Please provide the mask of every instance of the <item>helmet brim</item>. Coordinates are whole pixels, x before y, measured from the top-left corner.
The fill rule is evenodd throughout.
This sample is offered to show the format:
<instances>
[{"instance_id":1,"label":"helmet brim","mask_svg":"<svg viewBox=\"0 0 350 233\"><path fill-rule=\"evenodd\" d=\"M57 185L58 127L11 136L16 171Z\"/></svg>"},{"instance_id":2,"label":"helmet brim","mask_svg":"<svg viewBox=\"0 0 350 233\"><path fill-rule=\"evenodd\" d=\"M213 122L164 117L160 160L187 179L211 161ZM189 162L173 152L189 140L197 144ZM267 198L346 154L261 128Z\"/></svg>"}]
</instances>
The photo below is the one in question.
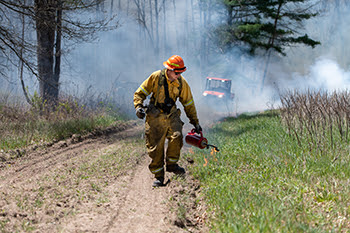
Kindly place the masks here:
<instances>
[{"instance_id":1,"label":"helmet brim","mask_svg":"<svg viewBox=\"0 0 350 233\"><path fill-rule=\"evenodd\" d=\"M181 73L186 71L186 69L188 68L185 67L178 69L179 68L173 69L175 72L181 72Z\"/></svg>"}]
</instances>

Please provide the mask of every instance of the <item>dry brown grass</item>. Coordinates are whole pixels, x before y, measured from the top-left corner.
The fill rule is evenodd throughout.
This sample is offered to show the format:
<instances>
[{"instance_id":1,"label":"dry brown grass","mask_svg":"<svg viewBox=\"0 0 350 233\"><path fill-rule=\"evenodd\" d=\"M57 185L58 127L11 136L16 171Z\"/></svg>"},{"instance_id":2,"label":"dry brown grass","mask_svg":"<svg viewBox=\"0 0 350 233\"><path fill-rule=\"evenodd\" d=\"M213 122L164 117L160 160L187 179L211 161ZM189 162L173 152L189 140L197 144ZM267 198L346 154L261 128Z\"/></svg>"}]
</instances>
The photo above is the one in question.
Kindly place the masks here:
<instances>
[{"instance_id":1,"label":"dry brown grass","mask_svg":"<svg viewBox=\"0 0 350 233\"><path fill-rule=\"evenodd\" d=\"M349 91L336 91L332 92L322 91L308 91L305 93L294 90L296 91L290 91L282 95L281 96L282 107L281 108L281 116L283 121L287 127L289 134L294 136L300 145L301 145L304 138L308 143L308 148L322 153L334 149L339 141L344 142L349 142L350 110L350 95Z\"/></svg>"}]
</instances>

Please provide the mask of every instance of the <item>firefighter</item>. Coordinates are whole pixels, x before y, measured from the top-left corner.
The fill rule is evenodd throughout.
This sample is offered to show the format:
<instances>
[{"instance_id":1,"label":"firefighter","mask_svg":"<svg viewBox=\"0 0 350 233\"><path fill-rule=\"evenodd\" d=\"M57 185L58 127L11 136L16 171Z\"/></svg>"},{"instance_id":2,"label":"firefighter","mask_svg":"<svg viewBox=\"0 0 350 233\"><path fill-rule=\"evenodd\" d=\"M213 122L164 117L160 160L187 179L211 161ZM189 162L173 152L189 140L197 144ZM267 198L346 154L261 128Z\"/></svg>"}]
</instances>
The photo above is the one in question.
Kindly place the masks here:
<instances>
[{"instance_id":1,"label":"firefighter","mask_svg":"<svg viewBox=\"0 0 350 233\"><path fill-rule=\"evenodd\" d=\"M180 119L181 111L175 106L178 98L184 108L186 115L189 119L191 124L195 127L195 130L198 134L202 129L199 122L191 90L186 80L182 77L182 73L186 70L183 59L177 55L173 55L167 61L163 62L164 69L153 72L140 86L134 94L134 106L136 110L136 116L142 120L146 115L145 129L146 145L148 154L152 160L149 165L149 169L156 179L153 183L153 187L164 186L164 179L165 171L181 175L185 174L185 169L178 165L178 161L180 156L180 151L183 145L183 136L182 131L184 122ZM149 103L145 112L143 102L151 94ZM164 155L165 142L167 138L168 144L166 151Z\"/></svg>"}]
</instances>

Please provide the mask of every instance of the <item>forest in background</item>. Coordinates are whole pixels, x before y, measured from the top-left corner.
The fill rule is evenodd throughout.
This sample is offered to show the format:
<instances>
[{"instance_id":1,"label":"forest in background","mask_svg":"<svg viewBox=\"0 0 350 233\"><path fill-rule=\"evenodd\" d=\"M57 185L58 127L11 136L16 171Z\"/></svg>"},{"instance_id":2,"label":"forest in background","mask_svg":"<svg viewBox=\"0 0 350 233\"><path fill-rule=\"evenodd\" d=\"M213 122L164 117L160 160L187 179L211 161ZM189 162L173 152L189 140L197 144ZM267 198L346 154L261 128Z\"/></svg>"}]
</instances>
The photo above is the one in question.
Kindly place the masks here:
<instances>
[{"instance_id":1,"label":"forest in background","mask_svg":"<svg viewBox=\"0 0 350 233\"><path fill-rule=\"evenodd\" d=\"M84 20L95 19L112 19L109 25L114 30L104 30L94 33L93 38L77 41L68 36L62 38L60 92L82 97L89 94L100 95L107 92L109 97L117 100L128 108L133 92L140 82L156 69L161 69L163 60L174 54L180 54L184 59L188 70L184 76L189 82L196 96L200 97L205 77L210 76L229 78L233 80L233 90L243 106L253 95L255 102L257 95L262 102L256 103L256 108L266 108L266 102L272 101L281 89L307 86L311 84L320 83L313 88L326 88L332 84L319 79L321 68L329 66L337 71L339 86L345 87L347 83L349 61L345 58L349 49L345 42L349 37L347 21L350 3L343 0L304 1L312 5L313 12L318 12L317 16L301 22L297 29L322 43L313 49L306 46L290 46L285 49L286 56L273 52L265 75L266 59L264 51L253 54L244 53L239 45L224 48L218 46L215 29L227 21L227 3L241 1L216 1L194 0L171 1L163 0L144 0L122 1L111 0L100 2L84 13L78 15L71 12L71 17ZM0 80L1 89L21 94L18 64L9 62L6 56L2 56L0 60L3 76ZM23 79L28 92L32 94L39 89L39 80L28 71L24 71ZM29 41L35 41L35 25L28 23L24 29ZM262 78L266 75L265 93L260 92ZM21 26L21 19L17 18L16 24ZM32 56L32 62L35 63L36 58ZM321 77L329 80L327 75Z\"/></svg>"},{"instance_id":2,"label":"forest in background","mask_svg":"<svg viewBox=\"0 0 350 233\"><path fill-rule=\"evenodd\" d=\"M120 205L132 213L145 213L149 218L155 215L139 210L140 204L131 196L132 207L126 197L133 191L144 198L150 193L159 195L131 182L124 195L116 195L116 178L131 166L138 169L132 162L128 166L120 160L133 161L147 171L147 167L134 158L144 154L144 145L139 124L119 112L115 108L129 109L133 117L132 94L139 84L152 70L162 68L162 62L175 52L182 55L188 68L184 75L193 89L197 107L205 76L231 77L239 111L260 110L281 98L282 106L278 111L273 110L257 113L245 113L216 122L208 105L206 115L199 111L201 125L206 117L210 124L203 124L209 141L220 148L220 152L195 149L182 156L183 164L194 163L187 168L201 187L192 185L201 195L183 189L174 179L170 189L179 190L169 198L178 208L172 209L177 215L175 225L182 227L196 227L200 218L208 227L221 232L245 232L249 231L270 232L300 232L345 231L349 228L349 124L349 92L326 92L332 89L348 88L349 73L347 53L349 3L345 1L309 1L318 15L300 24L300 35L306 33L313 39L322 43L313 48L302 46L273 47L269 40L255 46L269 46L274 49L270 56L261 48L252 53L234 43L223 43L219 47L212 30L225 26L227 8L223 4L211 5L215 1L111 1L92 4L88 11L82 4L80 13L71 13L70 24L83 28L95 22L89 33L65 27L62 39L62 50L56 50L62 57L59 87L62 99L55 111L43 114L41 100L36 93L40 88L40 79L27 69L22 70L24 60L16 60L16 54L4 49L4 19L15 20L10 25L11 33L26 42L26 47L17 47L22 52L36 70L35 23L28 18L34 15L30 8L24 10L28 15L15 18L8 14L3 14L3 4L10 1L0 0L0 88L0 153L3 199L0 217L0 231L46 231L46 227L77 230L110 229L112 221L119 230L122 222L131 216L121 216ZM240 25L248 37L242 38L254 45L267 32L260 24ZM32 108L24 108L20 105L11 106L10 102L23 101L20 81L25 82L25 88L36 105ZM205 214L193 215L198 221L190 221L191 210L203 210ZM157 28L155 12L150 13L156 2L159 19ZM108 26L99 28L100 19L110 21ZM149 187L140 177L148 179L145 172L135 178ZM269 2L281 3L285 1L252 0L260 3ZM298 88L283 95L278 95L287 88ZM262 77L266 78L264 92L261 92ZM225 0L214 3L247 2ZM155 46L156 34L159 38L157 53ZM318 90L303 92L308 86ZM82 227L73 226L76 218ZM146 203L154 204L152 195ZM83 214L89 224L81 221ZM78 7L73 4L65 10ZM119 176L124 180L133 180L123 176ZM206 208L200 208L203 200ZM146 224L138 222L142 229ZM124 135L132 131L131 137ZM106 145L113 147L105 151ZM136 225L134 220L129 226ZM44 1L34 0L38 4ZM124 139L131 143L124 144ZM195 202L188 195L195 197Z\"/></svg>"}]
</instances>

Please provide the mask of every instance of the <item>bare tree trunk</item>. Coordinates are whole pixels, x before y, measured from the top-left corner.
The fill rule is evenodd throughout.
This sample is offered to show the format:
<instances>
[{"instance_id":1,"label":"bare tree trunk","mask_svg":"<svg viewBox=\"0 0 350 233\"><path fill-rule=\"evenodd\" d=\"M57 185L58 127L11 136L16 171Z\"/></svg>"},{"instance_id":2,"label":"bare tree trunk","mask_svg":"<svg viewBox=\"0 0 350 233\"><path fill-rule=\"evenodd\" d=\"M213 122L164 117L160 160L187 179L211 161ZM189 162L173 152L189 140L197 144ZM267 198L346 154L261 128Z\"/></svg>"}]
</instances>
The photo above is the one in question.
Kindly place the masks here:
<instances>
[{"instance_id":1,"label":"bare tree trunk","mask_svg":"<svg viewBox=\"0 0 350 233\"><path fill-rule=\"evenodd\" d=\"M53 79L57 86L58 87L52 91L54 91L54 95L58 98L59 94L59 82L60 76L61 56L61 47L62 27L62 0L57 0L57 11L56 16L57 14L56 23L56 35L55 54L55 62Z\"/></svg>"},{"instance_id":2,"label":"bare tree trunk","mask_svg":"<svg viewBox=\"0 0 350 233\"><path fill-rule=\"evenodd\" d=\"M166 42L167 42L167 33L166 26L167 28L166 17L166 9L165 0L163 0L163 56L166 56L166 54L165 54L168 49L167 50L167 46L168 46Z\"/></svg>"},{"instance_id":3,"label":"bare tree trunk","mask_svg":"<svg viewBox=\"0 0 350 233\"><path fill-rule=\"evenodd\" d=\"M206 37L204 33L206 33L205 30L207 23L207 9L208 7L206 2L202 2L201 6L200 7L201 20L200 27L203 28L200 32L201 39L200 40L200 59L201 73L201 77L205 76L207 72L207 68L206 70L207 65L207 61L206 52L207 48L206 43Z\"/></svg>"},{"instance_id":4,"label":"bare tree trunk","mask_svg":"<svg viewBox=\"0 0 350 233\"><path fill-rule=\"evenodd\" d=\"M153 34L153 15L152 4L152 0L149 0L150 15L150 30Z\"/></svg>"},{"instance_id":5,"label":"bare tree trunk","mask_svg":"<svg viewBox=\"0 0 350 233\"><path fill-rule=\"evenodd\" d=\"M141 11L140 0L134 0L134 2L137 8L137 18L141 23L139 25L138 29L139 28L138 34L139 32L139 37L141 37L141 32L142 28L141 24L142 23L141 20Z\"/></svg>"},{"instance_id":6,"label":"bare tree trunk","mask_svg":"<svg viewBox=\"0 0 350 233\"><path fill-rule=\"evenodd\" d=\"M176 49L178 50L179 49L181 45L180 44L180 40L178 38L178 28L176 25L175 29L175 33L176 47L177 45ZM176 9L176 5L175 0L173 0L174 17L176 20L177 16Z\"/></svg>"},{"instance_id":7,"label":"bare tree trunk","mask_svg":"<svg viewBox=\"0 0 350 233\"><path fill-rule=\"evenodd\" d=\"M114 1L115 0L111 0L110 9L110 16L114 15L113 14L114 2ZM120 1L119 0L119 2L120 2Z\"/></svg>"},{"instance_id":8,"label":"bare tree trunk","mask_svg":"<svg viewBox=\"0 0 350 233\"><path fill-rule=\"evenodd\" d=\"M283 3L281 2L278 7L277 12L277 14L275 18L274 25L274 31L272 36L269 40L269 47L271 48L274 46L275 40L277 36L277 26L279 17ZM264 71L263 75L262 80L260 91L260 93L262 93L264 88L266 78L268 71L268 67L270 60L271 54L271 50L270 48L267 52L267 57Z\"/></svg>"},{"instance_id":9,"label":"bare tree trunk","mask_svg":"<svg viewBox=\"0 0 350 233\"><path fill-rule=\"evenodd\" d=\"M54 81L53 76L53 52L54 48L55 28L55 8L53 0L35 0L36 29L37 37L37 59L38 71L40 90L40 94L44 102L48 103L50 105L54 104L58 101L58 96L54 94L58 93L58 83Z\"/></svg>"},{"instance_id":10,"label":"bare tree trunk","mask_svg":"<svg viewBox=\"0 0 350 233\"><path fill-rule=\"evenodd\" d=\"M267 53L267 55L264 71L261 85L260 92L261 94L263 91L265 82L268 70L268 68L271 56L271 49L269 49Z\"/></svg>"},{"instance_id":11,"label":"bare tree trunk","mask_svg":"<svg viewBox=\"0 0 350 233\"><path fill-rule=\"evenodd\" d=\"M97 6L99 10L99 12L97 12L103 14L105 11L105 1L99 0L98 1ZM99 17L101 17L100 15Z\"/></svg>"},{"instance_id":12,"label":"bare tree trunk","mask_svg":"<svg viewBox=\"0 0 350 233\"><path fill-rule=\"evenodd\" d=\"M144 27L142 31L143 34L142 38L146 38L146 35L148 34L145 34L150 32L146 32L149 30L147 26L146 17L146 0L142 0L142 15L145 27L144 25ZM144 40L144 45L146 48L147 44L147 40Z\"/></svg>"},{"instance_id":13,"label":"bare tree trunk","mask_svg":"<svg viewBox=\"0 0 350 233\"><path fill-rule=\"evenodd\" d=\"M127 1L127 9L126 7L127 17L129 15L129 11L130 1Z\"/></svg>"},{"instance_id":14,"label":"bare tree trunk","mask_svg":"<svg viewBox=\"0 0 350 233\"><path fill-rule=\"evenodd\" d=\"M158 4L158 0L155 0L155 18L156 22L155 29L156 30L155 37L156 37L155 40L155 55L156 59L159 59L159 15Z\"/></svg>"},{"instance_id":15,"label":"bare tree trunk","mask_svg":"<svg viewBox=\"0 0 350 233\"><path fill-rule=\"evenodd\" d=\"M188 45L189 31L189 22L188 24L189 20L188 13L188 8L186 7L185 10L185 14L184 18L185 22L185 37L183 41L183 45L185 49L185 56L187 56L189 47ZM186 3L186 6L188 5L188 0L186 0L185 5Z\"/></svg>"},{"instance_id":16,"label":"bare tree trunk","mask_svg":"<svg viewBox=\"0 0 350 233\"><path fill-rule=\"evenodd\" d=\"M24 66L23 59L21 59L23 56L23 48L21 48L20 51L20 59L19 70L20 68L19 74L21 82L22 89L26 100L31 106L32 104L32 102L29 97L24 83L23 76L23 70ZM26 15L22 14L22 28L21 43L24 44L25 26L25 16ZM24 0L24 5L26 4L26 0Z\"/></svg>"},{"instance_id":17,"label":"bare tree trunk","mask_svg":"<svg viewBox=\"0 0 350 233\"><path fill-rule=\"evenodd\" d=\"M134 0L134 2L137 8L137 19L139 23L139 38L146 38L146 32L152 44L155 47L154 43L153 32L149 30L148 26L147 25L146 19L145 4L146 6L145 0L142 0L142 2L139 0ZM145 46L146 44L147 46L147 42L145 39L141 39Z\"/></svg>"}]
</instances>

